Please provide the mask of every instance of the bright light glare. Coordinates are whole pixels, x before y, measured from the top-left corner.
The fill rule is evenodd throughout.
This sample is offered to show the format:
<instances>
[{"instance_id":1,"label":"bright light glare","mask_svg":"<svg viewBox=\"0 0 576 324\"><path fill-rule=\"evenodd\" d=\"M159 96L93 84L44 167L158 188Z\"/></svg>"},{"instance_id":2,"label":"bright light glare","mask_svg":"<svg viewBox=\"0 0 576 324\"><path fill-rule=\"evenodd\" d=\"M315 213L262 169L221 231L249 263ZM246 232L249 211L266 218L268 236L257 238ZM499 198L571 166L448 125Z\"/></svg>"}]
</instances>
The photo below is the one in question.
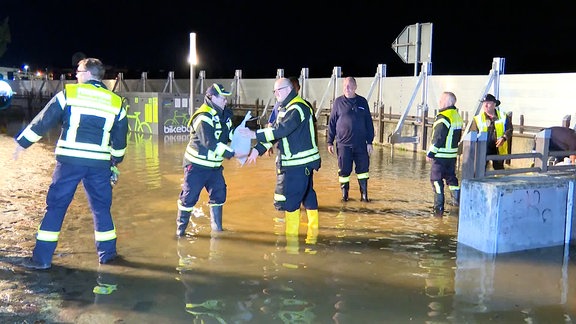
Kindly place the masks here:
<instances>
[{"instance_id":1,"label":"bright light glare","mask_svg":"<svg viewBox=\"0 0 576 324\"><path fill-rule=\"evenodd\" d=\"M193 65L197 65L197 61L196 44L196 33L190 33L190 48L188 60L188 63Z\"/></svg>"}]
</instances>

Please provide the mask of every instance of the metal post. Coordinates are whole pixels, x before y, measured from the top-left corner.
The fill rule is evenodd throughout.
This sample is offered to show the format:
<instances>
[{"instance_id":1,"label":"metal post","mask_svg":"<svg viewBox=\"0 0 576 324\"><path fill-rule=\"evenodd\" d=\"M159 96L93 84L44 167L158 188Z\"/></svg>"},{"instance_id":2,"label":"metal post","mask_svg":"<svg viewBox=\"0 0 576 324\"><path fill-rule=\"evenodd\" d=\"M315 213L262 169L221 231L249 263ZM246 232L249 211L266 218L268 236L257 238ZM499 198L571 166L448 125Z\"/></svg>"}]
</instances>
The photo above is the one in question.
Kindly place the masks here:
<instances>
[{"instance_id":1,"label":"metal post","mask_svg":"<svg viewBox=\"0 0 576 324\"><path fill-rule=\"evenodd\" d=\"M534 162L534 166L541 169L541 172L545 172L548 170L549 144L551 135L551 131L549 128L543 130L536 134L535 139L535 151L540 154L540 159L536 158Z\"/></svg>"},{"instance_id":2,"label":"metal post","mask_svg":"<svg viewBox=\"0 0 576 324\"><path fill-rule=\"evenodd\" d=\"M235 70L235 87L236 91L235 98L235 104L239 106L240 104L240 81L242 77L242 70Z\"/></svg>"},{"instance_id":3,"label":"metal post","mask_svg":"<svg viewBox=\"0 0 576 324\"><path fill-rule=\"evenodd\" d=\"M122 86L124 82L123 73L121 72L120 71L117 75L112 91L115 92L121 92L122 90Z\"/></svg>"},{"instance_id":4,"label":"metal post","mask_svg":"<svg viewBox=\"0 0 576 324\"><path fill-rule=\"evenodd\" d=\"M571 119L571 115L565 115L562 120L562 127L566 127L568 128L570 127Z\"/></svg>"},{"instance_id":5,"label":"metal post","mask_svg":"<svg viewBox=\"0 0 576 324\"><path fill-rule=\"evenodd\" d=\"M418 76L418 63L420 63L421 40L421 26L420 22L415 24L416 38L415 51L414 72L414 76Z\"/></svg>"},{"instance_id":6,"label":"metal post","mask_svg":"<svg viewBox=\"0 0 576 324\"><path fill-rule=\"evenodd\" d=\"M342 73L341 72L341 67L337 66L333 69L334 86L334 90L332 100L333 103L334 99L340 95L338 78L341 78Z\"/></svg>"},{"instance_id":7,"label":"metal post","mask_svg":"<svg viewBox=\"0 0 576 324\"><path fill-rule=\"evenodd\" d=\"M278 70L277 68L276 80L281 79L279 78L284 78L284 69L280 68ZM275 97L275 93L273 93L271 98L269 100L267 106L272 102L272 101L277 102L277 101ZM273 107L272 109L274 109Z\"/></svg>"},{"instance_id":8,"label":"metal post","mask_svg":"<svg viewBox=\"0 0 576 324\"><path fill-rule=\"evenodd\" d=\"M464 135L462 143L462 155L461 160L462 170L461 172L462 176L462 180L467 179L473 179L475 176L476 144L477 134L474 130Z\"/></svg>"},{"instance_id":9,"label":"metal post","mask_svg":"<svg viewBox=\"0 0 576 324\"><path fill-rule=\"evenodd\" d=\"M61 74L60 77L59 82L57 88L59 88L61 92L62 91L65 89L66 79L66 78L65 74Z\"/></svg>"},{"instance_id":10,"label":"metal post","mask_svg":"<svg viewBox=\"0 0 576 324\"><path fill-rule=\"evenodd\" d=\"M488 137L486 132L480 132L477 138L476 155L475 178L484 178L486 174L487 156L487 141Z\"/></svg>"},{"instance_id":11,"label":"metal post","mask_svg":"<svg viewBox=\"0 0 576 324\"><path fill-rule=\"evenodd\" d=\"M309 77L309 69L307 68L302 68L301 71L300 78L301 90L300 94L302 98L307 98L307 81Z\"/></svg>"},{"instance_id":12,"label":"metal post","mask_svg":"<svg viewBox=\"0 0 576 324\"><path fill-rule=\"evenodd\" d=\"M421 119L421 125L422 129L420 142L421 144L421 148L423 151L427 151L427 141L428 133L427 129L428 107L427 101L428 95L428 84L429 86L428 78L431 73L431 63L422 63L422 67L424 76L424 81L422 91L422 103L421 108L422 108L420 117Z\"/></svg>"},{"instance_id":13,"label":"metal post","mask_svg":"<svg viewBox=\"0 0 576 324\"><path fill-rule=\"evenodd\" d=\"M174 71L169 71L168 78L168 82L167 82L169 86L169 93L173 93L174 75Z\"/></svg>"},{"instance_id":14,"label":"metal post","mask_svg":"<svg viewBox=\"0 0 576 324\"><path fill-rule=\"evenodd\" d=\"M332 85L333 82L334 84L334 94L336 94L337 88L337 84L336 84L338 79L341 75L341 68L339 67L333 67L333 72L328 85L326 89L316 110L315 117L318 119L323 108L324 101Z\"/></svg>"},{"instance_id":15,"label":"metal post","mask_svg":"<svg viewBox=\"0 0 576 324\"><path fill-rule=\"evenodd\" d=\"M272 94L272 96L268 98L267 102L263 109L261 116L260 114L260 119L263 119L264 118L268 110L268 108L271 104L272 101L276 102L276 100L274 94ZM275 80L278 80L280 78L284 77L284 70L280 68L276 70L278 71L277 72L275 78ZM274 107L271 108L274 109Z\"/></svg>"},{"instance_id":16,"label":"metal post","mask_svg":"<svg viewBox=\"0 0 576 324\"><path fill-rule=\"evenodd\" d=\"M190 83L189 106L189 115L192 116L194 111L194 65L197 64L196 43L196 33L192 32L190 35L190 46L189 53L190 75Z\"/></svg>"},{"instance_id":17,"label":"metal post","mask_svg":"<svg viewBox=\"0 0 576 324\"><path fill-rule=\"evenodd\" d=\"M493 58L492 67L489 74L489 78L487 83L485 87L480 94L480 98L483 98L488 92L490 88L494 84L494 96L499 99L499 88L500 74L503 73L504 67L504 58ZM472 118L480 113L482 104L479 100L476 107L472 115ZM469 132L470 127L473 123L467 123L466 127L463 132L465 134Z\"/></svg>"},{"instance_id":18,"label":"metal post","mask_svg":"<svg viewBox=\"0 0 576 324\"><path fill-rule=\"evenodd\" d=\"M204 92L204 85L206 77L206 73L204 70L200 70L199 73L198 79L199 85L199 92L197 93L203 94Z\"/></svg>"},{"instance_id":19,"label":"metal post","mask_svg":"<svg viewBox=\"0 0 576 324\"><path fill-rule=\"evenodd\" d=\"M499 94L500 84L500 74L504 74L505 64L505 58L501 58L497 57L493 59L493 64L492 69L496 72L493 87L494 85L494 95L496 98L500 98Z\"/></svg>"},{"instance_id":20,"label":"metal post","mask_svg":"<svg viewBox=\"0 0 576 324\"><path fill-rule=\"evenodd\" d=\"M378 93L378 107L383 106L384 106L383 98L384 90L384 80L386 77L387 72L387 68L386 64L379 64L378 67L379 82Z\"/></svg>"},{"instance_id":21,"label":"metal post","mask_svg":"<svg viewBox=\"0 0 576 324\"><path fill-rule=\"evenodd\" d=\"M282 68L278 68L280 69L277 69L276 79L283 78L284 76L284 70Z\"/></svg>"},{"instance_id":22,"label":"metal post","mask_svg":"<svg viewBox=\"0 0 576 324\"><path fill-rule=\"evenodd\" d=\"M142 72L141 75L142 91L145 92L146 92L147 73L148 72Z\"/></svg>"}]
</instances>

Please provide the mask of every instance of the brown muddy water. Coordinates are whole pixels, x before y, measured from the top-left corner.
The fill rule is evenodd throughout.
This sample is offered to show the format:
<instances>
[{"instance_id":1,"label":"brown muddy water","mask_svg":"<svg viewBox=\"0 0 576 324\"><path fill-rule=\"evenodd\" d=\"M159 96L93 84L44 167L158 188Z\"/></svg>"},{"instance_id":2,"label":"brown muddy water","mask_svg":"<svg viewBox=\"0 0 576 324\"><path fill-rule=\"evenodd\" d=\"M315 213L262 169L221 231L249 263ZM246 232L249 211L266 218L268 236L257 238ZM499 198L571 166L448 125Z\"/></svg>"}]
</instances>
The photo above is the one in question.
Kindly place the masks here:
<instances>
[{"instance_id":1,"label":"brown muddy water","mask_svg":"<svg viewBox=\"0 0 576 324\"><path fill-rule=\"evenodd\" d=\"M391 152L389 147L376 146L371 161L369 188L370 203L360 202L357 182L351 181L351 202L340 203L336 158L327 153L325 143L321 141L322 167L314 179L319 201L320 226L316 240L307 239L306 216L302 215L299 240L286 240L282 213L274 209L272 200L275 181L273 157L261 156L255 165L240 166L234 159L224 163L228 192L223 218L224 232L211 236L206 192L201 195L194 221L198 224L197 234L175 239L176 204L183 174L181 164L188 136L153 137L131 134L125 161L120 166L120 179L114 190L113 214L118 234L118 251L125 260L118 265L98 266L94 244L92 219L88 208L80 208L82 215L67 215L52 270L29 274L37 277L33 291L46 292L46 298L61 300L58 311L63 322L86 323L574 323L576 314L575 296L576 288L574 249L565 252L563 247L542 249L491 256L457 243L458 211L454 209L442 218L431 217L432 193L429 181L429 165L422 154L400 151ZM113 283L118 288L109 294L94 294L93 288ZM86 207L85 198L80 190L72 205Z\"/></svg>"}]
</instances>

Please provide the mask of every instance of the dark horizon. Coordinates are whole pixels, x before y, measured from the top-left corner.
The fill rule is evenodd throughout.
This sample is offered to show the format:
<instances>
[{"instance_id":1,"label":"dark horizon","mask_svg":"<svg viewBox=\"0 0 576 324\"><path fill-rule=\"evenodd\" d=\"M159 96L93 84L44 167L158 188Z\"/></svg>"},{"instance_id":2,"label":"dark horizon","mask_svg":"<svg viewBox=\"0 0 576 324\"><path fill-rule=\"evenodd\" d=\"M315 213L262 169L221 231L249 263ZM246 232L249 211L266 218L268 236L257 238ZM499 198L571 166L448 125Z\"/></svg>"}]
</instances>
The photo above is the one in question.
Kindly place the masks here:
<instances>
[{"instance_id":1,"label":"dark horizon","mask_svg":"<svg viewBox=\"0 0 576 324\"><path fill-rule=\"evenodd\" d=\"M196 32L199 63L194 70L205 70L207 78L233 78L236 69L242 70L243 78L274 78L278 68L284 69L285 75L300 75L301 68L308 68L311 78L331 77L333 66L341 66L343 76L373 76L379 64L386 64L387 76L413 76L414 65L404 63L390 46L406 26L421 23L433 23L432 58L432 75L488 75L494 57L506 58L505 73L555 73L576 72L576 45L565 37L576 28L576 21L572 16L575 5L561 1L527 5L519 5L511 1L486 1L482 3L464 4L458 1L449 1L439 6L426 2L398 3L393 12L385 5L371 1L357 0L347 9L328 4L320 10L308 8L308 2L293 0L293 6L274 10L269 2L229 0L221 1L215 6L201 2L193 8L182 8L181 2L166 0L162 6L141 4L135 5L129 0L105 1L98 2L106 11L101 12L84 3L61 0L59 5L33 0L20 0L4 4L0 13L0 23L8 17L11 39L4 54L0 58L0 66L17 67L27 64L33 69L74 69L74 57L80 54L99 58L112 70L125 71L125 78L140 78L141 72L148 72L148 78L166 77L173 70L176 78L189 78L188 54L190 32Z\"/></svg>"}]
</instances>

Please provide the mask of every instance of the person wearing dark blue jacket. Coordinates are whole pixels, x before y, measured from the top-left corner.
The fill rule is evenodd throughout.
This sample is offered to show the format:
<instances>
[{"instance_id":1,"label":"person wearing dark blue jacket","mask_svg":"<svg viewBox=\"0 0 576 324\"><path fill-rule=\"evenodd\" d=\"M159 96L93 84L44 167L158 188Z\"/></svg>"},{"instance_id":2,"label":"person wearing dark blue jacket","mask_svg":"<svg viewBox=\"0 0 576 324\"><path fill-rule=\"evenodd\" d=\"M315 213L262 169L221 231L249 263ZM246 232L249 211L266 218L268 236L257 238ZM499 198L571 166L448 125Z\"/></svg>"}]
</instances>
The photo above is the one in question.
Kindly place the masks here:
<instances>
[{"instance_id":1,"label":"person wearing dark blue jacket","mask_svg":"<svg viewBox=\"0 0 576 324\"><path fill-rule=\"evenodd\" d=\"M78 185L82 181L93 216L96 247L100 264L108 263L117 257L116 242L116 229L111 215L112 193L111 175L116 165L122 161L126 150L128 126L124 99L108 89L101 81L105 73L105 68L101 61L95 58L87 58L79 61L76 72L77 84L68 84L50 100L39 114L16 137L17 146L14 155L15 160L22 151L40 140L48 131L57 126L61 126L61 133L55 147L56 165L46 199L46 212L38 229L35 246L32 257L23 261L22 266L32 269L40 270L50 268L67 208L73 199Z\"/></svg>"},{"instance_id":2,"label":"person wearing dark blue jacket","mask_svg":"<svg viewBox=\"0 0 576 324\"><path fill-rule=\"evenodd\" d=\"M223 206L226 200L227 190L223 172L222 161L233 157L242 158L247 154L240 154L234 151L228 144L232 138L232 124L233 111L226 106L227 98L231 93L225 90L221 84L214 83L206 91L204 102L194 113L190 120L191 129L190 138L183 157L184 179L178 201L177 227L176 234L179 237L186 235L186 229L190 221L190 216L203 188L208 191L211 220L211 230L217 232L223 230L222 223ZM193 222L192 227L196 227Z\"/></svg>"},{"instance_id":3,"label":"person wearing dark blue jacket","mask_svg":"<svg viewBox=\"0 0 576 324\"><path fill-rule=\"evenodd\" d=\"M369 106L367 100L363 97L356 94L357 84L355 78L351 77L346 77L343 82L343 90L344 94L335 99L330 114L327 133L327 148L330 154L334 154L334 140L336 143L336 152L338 160L339 172L338 174L340 186L342 190L342 201L347 201L349 198L349 183L353 165L355 165L355 171L359 184L361 196L361 201L369 202L367 186L369 175L369 170L370 156L373 150L372 144L374 137L374 128Z\"/></svg>"},{"instance_id":4,"label":"person wearing dark blue jacket","mask_svg":"<svg viewBox=\"0 0 576 324\"><path fill-rule=\"evenodd\" d=\"M313 109L296 92L290 80L286 78L280 78L274 82L274 93L280 104L275 125L255 131L246 130L250 137L257 139L257 143L251 151L247 161L253 163L270 148L277 143L278 153L276 160L277 170L276 169L277 180L274 197L274 204L277 210L285 211L286 235L293 237L298 235L301 204L306 209L308 220L308 236L316 236L318 229L318 205L317 196L313 186L313 173L321 168L321 160L315 136Z\"/></svg>"}]
</instances>

